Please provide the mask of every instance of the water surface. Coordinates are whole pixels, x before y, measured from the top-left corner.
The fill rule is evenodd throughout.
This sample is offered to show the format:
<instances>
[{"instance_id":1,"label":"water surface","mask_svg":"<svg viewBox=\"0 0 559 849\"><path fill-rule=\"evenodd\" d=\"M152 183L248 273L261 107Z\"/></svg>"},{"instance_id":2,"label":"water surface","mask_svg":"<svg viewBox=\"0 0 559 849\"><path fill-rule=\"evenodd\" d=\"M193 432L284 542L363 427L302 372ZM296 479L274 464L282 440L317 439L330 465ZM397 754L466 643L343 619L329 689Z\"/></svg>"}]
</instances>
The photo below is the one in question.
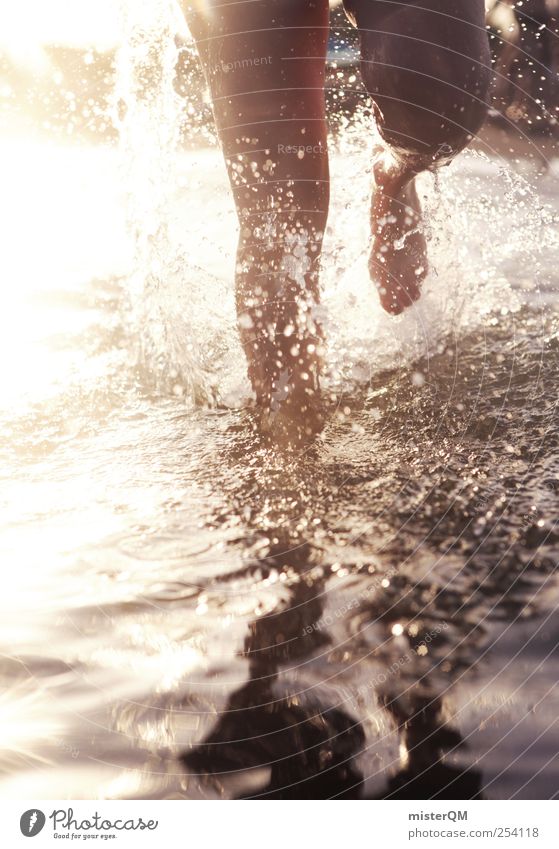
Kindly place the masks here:
<instances>
[{"instance_id":1,"label":"water surface","mask_svg":"<svg viewBox=\"0 0 559 849\"><path fill-rule=\"evenodd\" d=\"M430 227L432 268L422 303L396 321L381 313L366 273L369 146L349 129L333 154L334 196L324 262L324 319L330 341L325 386L331 411L323 438L299 456L281 456L263 447L254 435L246 374L235 333L232 286L235 221L218 152L204 148L146 164L114 149L6 140L1 157L5 194L2 269L2 531L0 758L3 795L45 798L208 798L273 797L549 798L559 785L557 560L559 335L557 291L559 198L554 164L539 178L527 163L524 175L488 147L422 184Z\"/></svg>"}]
</instances>

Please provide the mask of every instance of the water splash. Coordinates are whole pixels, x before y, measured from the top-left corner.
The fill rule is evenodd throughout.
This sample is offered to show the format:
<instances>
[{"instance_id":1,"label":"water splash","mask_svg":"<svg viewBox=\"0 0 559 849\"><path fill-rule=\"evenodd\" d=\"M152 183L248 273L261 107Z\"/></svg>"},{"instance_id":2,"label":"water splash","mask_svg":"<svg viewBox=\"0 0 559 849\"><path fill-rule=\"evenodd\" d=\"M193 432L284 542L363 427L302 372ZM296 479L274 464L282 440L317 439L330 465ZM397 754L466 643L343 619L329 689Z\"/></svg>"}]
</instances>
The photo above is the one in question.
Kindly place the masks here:
<instances>
[{"instance_id":1,"label":"water splash","mask_svg":"<svg viewBox=\"0 0 559 849\"><path fill-rule=\"evenodd\" d=\"M177 92L186 88L177 81L179 48L176 34L185 27L177 4L167 1L124 4L123 45L119 53L116 103L130 199L130 217L136 240L136 261L131 286L136 334L140 339L142 361L159 389L181 395L196 404L222 402L233 407L243 404L250 392L236 329L233 284L236 219L220 155L207 147L190 153L179 143L188 137L190 105L186 106ZM555 211L540 198L537 190L490 151L490 156L478 151L464 153L450 168L420 177L419 184L429 242L430 270L421 300L397 320L381 311L367 268L372 150L379 142L370 111L365 108L331 142L332 199L323 259L321 320L328 340L326 387L338 395L367 380L380 370L405 365L440 348L446 338L454 338L502 319L519 308L527 293L541 290L541 250L559 250Z\"/></svg>"},{"instance_id":2,"label":"water splash","mask_svg":"<svg viewBox=\"0 0 559 849\"><path fill-rule=\"evenodd\" d=\"M170 0L152 2L141 0L132 4L124 2L121 7L122 43L117 60L117 82L115 92L115 119L119 129L121 157L129 201L129 223L134 235L136 248L134 267L129 283L134 325L138 334L141 364L157 388L183 395L195 403L206 403L213 395L197 325L202 314L207 318L209 302L202 304L193 297L193 269L189 264L187 247L173 236L174 205L180 192L188 191L188 181L178 179L178 150L184 104L174 88L178 56L177 35L185 26L178 5Z\"/></svg>"}]
</instances>

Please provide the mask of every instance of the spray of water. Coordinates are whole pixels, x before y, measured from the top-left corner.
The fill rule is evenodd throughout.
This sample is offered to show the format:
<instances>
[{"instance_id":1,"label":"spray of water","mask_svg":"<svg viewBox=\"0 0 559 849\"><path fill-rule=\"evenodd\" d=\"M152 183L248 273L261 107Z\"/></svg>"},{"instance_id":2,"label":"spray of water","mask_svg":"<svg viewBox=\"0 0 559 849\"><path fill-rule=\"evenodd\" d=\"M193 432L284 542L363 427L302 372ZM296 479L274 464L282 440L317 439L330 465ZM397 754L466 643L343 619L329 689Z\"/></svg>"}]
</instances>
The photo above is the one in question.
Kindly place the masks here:
<instances>
[{"instance_id":1,"label":"spray of water","mask_svg":"<svg viewBox=\"0 0 559 849\"><path fill-rule=\"evenodd\" d=\"M185 26L179 7L170 0L142 0L122 4L123 39L119 57L115 106L120 133L120 144L130 198L129 212L136 243L136 259L130 290L142 361L160 389L183 395L192 403L242 404L249 390L236 330L233 290L234 240L237 226L220 156L216 150L187 151L178 142L187 135L192 109L177 92L186 88L177 84L177 35ZM331 145L333 195L324 254L322 319L329 343L327 384L334 392L364 382L379 369L402 365L439 348L445 339L502 319L520 307L526 291L537 288L540 249L557 250L556 216L524 178L517 175L499 157L469 152L437 177L423 175L420 186L430 244L430 271L421 301L397 320L382 312L366 269L369 243L368 211L371 186L371 150L378 142L369 112L355 114Z\"/></svg>"},{"instance_id":2,"label":"spray of water","mask_svg":"<svg viewBox=\"0 0 559 849\"><path fill-rule=\"evenodd\" d=\"M129 224L135 239L135 263L130 279L131 312L139 344L139 356L142 367L159 389L185 395L191 402L202 403L211 399L212 388L204 352L201 346L199 322L202 314L207 318L207 304L201 305L193 295L193 269L188 260L188 246L173 237L173 224L176 214L174 206L180 193L189 190L178 176L178 149L185 104L174 88L178 55L177 34L185 27L178 5L170 0L139 0L133 3L121 2L122 39L117 61L117 82L115 92L115 119L119 129L121 158L124 180L127 187Z\"/></svg>"}]
</instances>

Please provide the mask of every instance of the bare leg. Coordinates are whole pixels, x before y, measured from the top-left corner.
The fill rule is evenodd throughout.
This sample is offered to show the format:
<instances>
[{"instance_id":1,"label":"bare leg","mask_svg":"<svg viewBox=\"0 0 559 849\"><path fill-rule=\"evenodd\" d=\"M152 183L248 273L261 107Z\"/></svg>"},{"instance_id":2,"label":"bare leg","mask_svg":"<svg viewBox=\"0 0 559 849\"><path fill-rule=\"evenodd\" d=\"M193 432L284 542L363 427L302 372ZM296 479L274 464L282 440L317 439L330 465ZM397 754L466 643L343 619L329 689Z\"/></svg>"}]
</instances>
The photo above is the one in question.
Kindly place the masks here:
<instances>
[{"instance_id":1,"label":"bare leg","mask_svg":"<svg viewBox=\"0 0 559 849\"><path fill-rule=\"evenodd\" d=\"M186 5L187 20L196 41L212 94L215 118L238 213L240 228L236 270L236 294L240 333L248 361L249 374L262 414L262 427L281 439L298 440L316 432L322 425L318 384L321 334L316 312L319 297L318 269L329 200L329 181L324 98L325 59L328 35L328 0L199 0Z\"/></svg>"},{"instance_id":2,"label":"bare leg","mask_svg":"<svg viewBox=\"0 0 559 849\"><path fill-rule=\"evenodd\" d=\"M484 0L366 0L345 0L346 10L360 31L362 77L375 105L379 130L386 145L385 149L377 152L374 165L375 187L371 210L372 250L370 260L370 274L378 287L383 308L392 313L399 313L420 297L420 287L428 269L425 240L421 229L421 211L414 184L415 175L449 161L467 145L484 121L491 71L491 62L484 20Z\"/></svg>"}]
</instances>

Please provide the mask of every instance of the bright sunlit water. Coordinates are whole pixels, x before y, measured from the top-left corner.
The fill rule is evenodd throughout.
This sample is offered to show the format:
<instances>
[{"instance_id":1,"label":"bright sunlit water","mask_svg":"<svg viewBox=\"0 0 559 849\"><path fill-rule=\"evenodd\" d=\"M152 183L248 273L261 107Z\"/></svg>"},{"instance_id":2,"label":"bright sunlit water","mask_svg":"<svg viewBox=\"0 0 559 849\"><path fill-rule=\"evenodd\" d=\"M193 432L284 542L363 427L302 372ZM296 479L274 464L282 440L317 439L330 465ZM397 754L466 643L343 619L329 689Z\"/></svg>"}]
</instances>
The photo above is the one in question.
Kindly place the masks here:
<instances>
[{"instance_id":1,"label":"bright sunlit water","mask_svg":"<svg viewBox=\"0 0 559 849\"><path fill-rule=\"evenodd\" d=\"M323 277L330 416L323 438L301 456L283 457L261 448L251 431L250 392L235 325L232 283L236 225L220 155L214 148L178 146L176 96L168 89L175 46L157 19L160 74L146 99L137 71L152 33L139 14L126 27L114 107L120 119L120 146L77 144L13 132L1 142L2 202L0 273L2 525L0 756L2 795L42 798L304 796L434 796L445 786L458 797L548 797L558 785L557 598L559 455L556 390L559 385L559 192L554 161L543 176L527 161L522 174L487 144L421 184L430 231L432 268L421 303L397 320L382 313L366 272L372 128L359 116L332 144L333 195Z\"/></svg>"}]
</instances>

